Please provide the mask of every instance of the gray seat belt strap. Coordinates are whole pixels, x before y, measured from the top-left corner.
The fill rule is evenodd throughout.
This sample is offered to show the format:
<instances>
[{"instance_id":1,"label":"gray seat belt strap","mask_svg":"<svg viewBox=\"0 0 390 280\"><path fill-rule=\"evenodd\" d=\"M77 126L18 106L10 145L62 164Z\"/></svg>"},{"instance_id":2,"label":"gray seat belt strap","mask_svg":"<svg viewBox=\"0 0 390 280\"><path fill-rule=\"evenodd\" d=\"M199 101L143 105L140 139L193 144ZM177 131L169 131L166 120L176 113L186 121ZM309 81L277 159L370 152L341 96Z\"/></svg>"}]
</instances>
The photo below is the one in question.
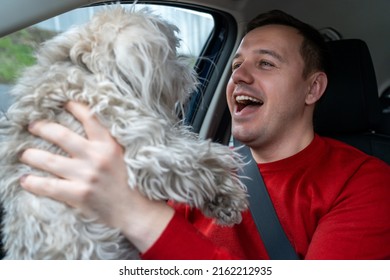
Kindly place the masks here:
<instances>
[{"instance_id":1,"label":"gray seat belt strap","mask_svg":"<svg viewBox=\"0 0 390 280\"><path fill-rule=\"evenodd\" d=\"M249 208L260 235L271 260L298 260L299 258L287 237L280 223L259 170L257 164L252 157L249 147L243 145L236 140L234 140L234 146L237 147L243 146L237 151L244 156L245 160L250 159L250 163L246 165L243 170L239 172L242 181L246 186L248 190L249 199Z\"/></svg>"}]
</instances>

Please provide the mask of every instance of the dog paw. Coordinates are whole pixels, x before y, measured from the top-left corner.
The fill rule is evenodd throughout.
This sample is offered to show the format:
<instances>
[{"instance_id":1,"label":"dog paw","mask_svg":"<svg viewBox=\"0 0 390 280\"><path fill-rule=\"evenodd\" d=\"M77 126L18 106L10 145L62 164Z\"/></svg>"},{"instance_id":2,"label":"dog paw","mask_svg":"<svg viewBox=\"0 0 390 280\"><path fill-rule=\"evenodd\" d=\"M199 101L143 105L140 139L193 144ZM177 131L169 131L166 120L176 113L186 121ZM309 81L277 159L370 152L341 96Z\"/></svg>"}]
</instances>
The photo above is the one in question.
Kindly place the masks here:
<instances>
[{"instance_id":1,"label":"dog paw","mask_svg":"<svg viewBox=\"0 0 390 280\"><path fill-rule=\"evenodd\" d=\"M246 200L231 199L229 196L218 196L212 201L206 205L205 204L204 214L210 217L215 218L217 223L221 225L231 226L235 224L239 224L242 220L242 213L247 207Z\"/></svg>"}]
</instances>

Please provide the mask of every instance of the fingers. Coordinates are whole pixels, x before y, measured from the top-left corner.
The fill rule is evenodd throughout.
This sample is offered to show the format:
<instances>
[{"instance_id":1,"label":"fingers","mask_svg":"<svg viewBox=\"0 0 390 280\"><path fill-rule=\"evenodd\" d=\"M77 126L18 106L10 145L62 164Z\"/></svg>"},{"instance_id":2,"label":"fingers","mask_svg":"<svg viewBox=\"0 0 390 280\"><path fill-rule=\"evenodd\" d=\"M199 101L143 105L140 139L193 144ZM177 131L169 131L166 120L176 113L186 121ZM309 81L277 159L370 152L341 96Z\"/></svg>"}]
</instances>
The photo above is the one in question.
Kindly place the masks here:
<instances>
[{"instance_id":1,"label":"fingers","mask_svg":"<svg viewBox=\"0 0 390 280\"><path fill-rule=\"evenodd\" d=\"M34 149L29 149L21 154L20 161L28 165L37 169L43 170L59 177L68 179L72 180L76 180L83 177L88 170L85 166L82 161L76 158L70 158L63 156L51 153L44 150Z\"/></svg>"},{"instance_id":2,"label":"fingers","mask_svg":"<svg viewBox=\"0 0 390 280\"><path fill-rule=\"evenodd\" d=\"M77 207L79 203L78 190L80 188L75 188L74 184L73 184L68 181L57 178L47 177L41 177L33 175L27 175L29 176L24 176L20 179L20 183L22 187L28 191L33 193L39 196L43 196L51 198L55 200L63 202L73 207Z\"/></svg>"},{"instance_id":3,"label":"fingers","mask_svg":"<svg viewBox=\"0 0 390 280\"><path fill-rule=\"evenodd\" d=\"M85 147L88 141L83 137L72 131L66 127L56 123L45 121L38 121L29 125L29 131L33 134L50 142L60 147L71 156L78 155L83 155L85 152Z\"/></svg>"},{"instance_id":4,"label":"fingers","mask_svg":"<svg viewBox=\"0 0 390 280\"><path fill-rule=\"evenodd\" d=\"M111 206L117 202L118 198L122 198L122 192L128 192L126 168L123 159L123 149L115 140L110 133L92 114L87 106L70 101L65 108L78 119L83 126L87 136L86 138L59 124L46 121L37 121L29 126L29 132L58 146L70 156L65 156L54 154L48 151L32 148L27 149L20 155L20 161L34 168L48 172L58 177L43 177L32 174L24 176L20 183L26 190L41 196L45 196L65 203L81 210L84 214L93 213L103 218L108 223L115 218L111 217ZM114 193L110 186L120 186L120 190ZM102 210L94 208L105 204L109 205ZM110 196L114 197L109 201Z\"/></svg>"},{"instance_id":5,"label":"fingers","mask_svg":"<svg viewBox=\"0 0 390 280\"><path fill-rule=\"evenodd\" d=\"M87 138L87 139L64 126L56 123L45 121L38 121L30 124L29 129L31 133L52 143L60 147L71 156L85 157L88 150L88 144L90 144L90 140L93 142L108 142L109 143L114 141L108 129L101 125L97 119L93 115L87 106L80 103L70 101L66 105L66 109L80 121L84 128Z\"/></svg>"},{"instance_id":6,"label":"fingers","mask_svg":"<svg viewBox=\"0 0 390 280\"><path fill-rule=\"evenodd\" d=\"M99 121L92 114L90 109L86 105L72 101L71 101L66 104L65 108L77 119L81 122L85 130L87 137L91 140L112 138L109 132L101 123L100 125Z\"/></svg>"}]
</instances>

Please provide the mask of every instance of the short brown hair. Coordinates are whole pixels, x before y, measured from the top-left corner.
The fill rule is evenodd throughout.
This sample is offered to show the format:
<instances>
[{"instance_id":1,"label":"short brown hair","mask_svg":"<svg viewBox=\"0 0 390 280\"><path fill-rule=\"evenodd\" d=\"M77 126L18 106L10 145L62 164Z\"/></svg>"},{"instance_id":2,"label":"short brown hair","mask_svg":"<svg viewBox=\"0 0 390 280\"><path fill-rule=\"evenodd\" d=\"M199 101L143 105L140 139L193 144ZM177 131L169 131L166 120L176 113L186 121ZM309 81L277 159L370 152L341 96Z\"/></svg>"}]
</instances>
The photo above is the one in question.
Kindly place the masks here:
<instances>
[{"instance_id":1,"label":"short brown hair","mask_svg":"<svg viewBox=\"0 0 390 280\"><path fill-rule=\"evenodd\" d=\"M300 49L300 53L305 63L305 66L302 74L304 78L314 71L319 70L328 73L328 50L324 39L320 32L310 25L307 24L280 10L274 10L258 15L247 24L245 34L258 27L274 24L289 26L297 29L304 39Z\"/></svg>"}]
</instances>

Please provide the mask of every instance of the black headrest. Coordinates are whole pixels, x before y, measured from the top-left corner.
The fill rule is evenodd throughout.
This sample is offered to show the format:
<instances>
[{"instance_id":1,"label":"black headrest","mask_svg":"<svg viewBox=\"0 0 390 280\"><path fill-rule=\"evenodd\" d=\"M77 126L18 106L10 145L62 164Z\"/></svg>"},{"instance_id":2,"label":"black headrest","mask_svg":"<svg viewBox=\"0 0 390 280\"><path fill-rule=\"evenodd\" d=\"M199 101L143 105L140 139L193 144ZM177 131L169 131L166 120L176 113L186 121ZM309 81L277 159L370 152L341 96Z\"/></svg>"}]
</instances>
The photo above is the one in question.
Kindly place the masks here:
<instances>
[{"instance_id":1,"label":"black headrest","mask_svg":"<svg viewBox=\"0 0 390 280\"><path fill-rule=\"evenodd\" d=\"M332 41L328 42L330 54L330 69L328 75L328 85L325 93L318 103L316 108L314 120L315 131L320 134L329 135L372 131L380 120L380 109L376 77L370 53L366 43L358 39L346 39L344 40Z\"/></svg>"}]
</instances>

